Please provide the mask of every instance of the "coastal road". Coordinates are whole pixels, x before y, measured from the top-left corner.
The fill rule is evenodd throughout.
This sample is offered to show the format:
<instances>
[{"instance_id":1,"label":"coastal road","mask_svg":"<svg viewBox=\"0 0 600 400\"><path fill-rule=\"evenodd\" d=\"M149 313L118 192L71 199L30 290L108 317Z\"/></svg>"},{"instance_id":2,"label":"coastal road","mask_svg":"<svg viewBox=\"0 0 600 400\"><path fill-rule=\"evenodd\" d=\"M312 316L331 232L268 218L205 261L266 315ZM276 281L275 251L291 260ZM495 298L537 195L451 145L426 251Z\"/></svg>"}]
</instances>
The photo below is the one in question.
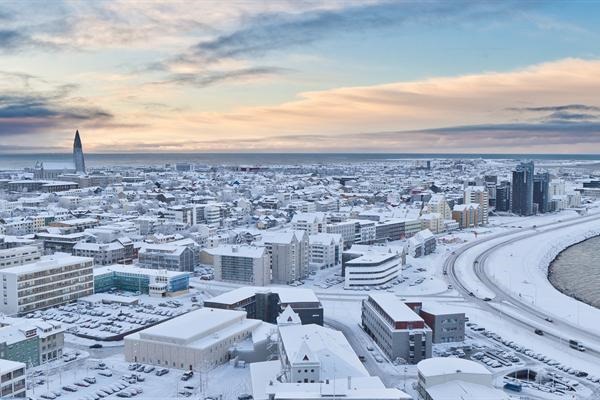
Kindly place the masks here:
<instances>
[{"instance_id":1,"label":"coastal road","mask_svg":"<svg viewBox=\"0 0 600 400\"><path fill-rule=\"evenodd\" d=\"M577 217L563 221L550 223L533 228L522 229L488 237L469 244L455 251L446 261L444 265L444 271L459 292L463 294L468 301L475 303L481 308L498 314L505 319L532 333L536 329L541 329L547 333L543 336L555 341L560 345L568 347L568 341L574 338L582 341L589 346L593 344L594 349L590 349L584 354L578 354L579 357L591 362L597 362L600 354L596 349L600 349L600 339L597 335L567 321L556 319L552 322L545 321L547 314L540 311L534 306L525 302L497 285L488 275L485 268L486 263L491 254L499 249L524 239L555 231L600 218L599 214L589 216ZM494 298L488 301L478 297L468 289L468 284L462 281L456 272L456 264L459 257L467 251L483 244L506 236L506 239L484 250L477 255L472 265L475 275L488 290L495 294ZM518 310L518 314L505 312L500 306L505 307L509 303Z\"/></svg>"}]
</instances>

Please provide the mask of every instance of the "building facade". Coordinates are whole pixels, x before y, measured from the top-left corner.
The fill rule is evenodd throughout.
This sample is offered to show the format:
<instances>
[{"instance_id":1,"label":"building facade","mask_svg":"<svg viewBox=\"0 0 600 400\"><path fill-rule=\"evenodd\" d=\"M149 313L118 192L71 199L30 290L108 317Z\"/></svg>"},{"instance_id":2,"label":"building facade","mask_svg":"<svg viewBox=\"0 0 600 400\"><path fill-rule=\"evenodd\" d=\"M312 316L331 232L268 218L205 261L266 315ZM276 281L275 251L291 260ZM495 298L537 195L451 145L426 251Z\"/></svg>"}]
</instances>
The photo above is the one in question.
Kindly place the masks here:
<instances>
[{"instance_id":1,"label":"building facade","mask_svg":"<svg viewBox=\"0 0 600 400\"><path fill-rule=\"evenodd\" d=\"M241 245L222 245L206 251L212 255L215 280L257 286L264 286L270 284L269 265L269 256L265 248L261 247Z\"/></svg>"},{"instance_id":2,"label":"building facade","mask_svg":"<svg viewBox=\"0 0 600 400\"><path fill-rule=\"evenodd\" d=\"M512 173L512 199L511 204L513 213L524 216L528 216L533 215L534 211L533 206L534 167L534 163L531 162L519 164Z\"/></svg>"},{"instance_id":3,"label":"building facade","mask_svg":"<svg viewBox=\"0 0 600 400\"><path fill-rule=\"evenodd\" d=\"M432 332L423 319L410 308L399 300L395 295L386 293L369 294L368 299L362 301L362 325L365 330L375 341L391 361L399 358L411 364L415 364L424 359L431 357L432 345Z\"/></svg>"},{"instance_id":4,"label":"building facade","mask_svg":"<svg viewBox=\"0 0 600 400\"><path fill-rule=\"evenodd\" d=\"M2 282L2 301L0 305L0 310L7 315L25 314L33 311L63 304L73 301L81 297L93 294L93 258L79 257L62 254L57 254L52 256L44 256L40 260L30 264L0 270Z\"/></svg>"},{"instance_id":5,"label":"building facade","mask_svg":"<svg viewBox=\"0 0 600 400\"><path fill-rule=\"evenodd\" d=\"M386 253L371 251L367 251L360 256L346 262L344 266L344 272L345 282L344 287L350 289L354 288L384 285L398 278L401 273L401 257L396 253Z\"/></svg>"},{"instance_id":6,"label":"building facade","mask_svg":"<svg viewBox=\"0 0 600 400\"><path fill-rule=\"evenodd\" d=\"M94 269L94 293L100 293L107 292L116 289L136 293L150 294L158 297L174 295L185 292L189 289L189 272L183 272L140 268L128 265L111 265Z\"/></svg>"}]
</instances>

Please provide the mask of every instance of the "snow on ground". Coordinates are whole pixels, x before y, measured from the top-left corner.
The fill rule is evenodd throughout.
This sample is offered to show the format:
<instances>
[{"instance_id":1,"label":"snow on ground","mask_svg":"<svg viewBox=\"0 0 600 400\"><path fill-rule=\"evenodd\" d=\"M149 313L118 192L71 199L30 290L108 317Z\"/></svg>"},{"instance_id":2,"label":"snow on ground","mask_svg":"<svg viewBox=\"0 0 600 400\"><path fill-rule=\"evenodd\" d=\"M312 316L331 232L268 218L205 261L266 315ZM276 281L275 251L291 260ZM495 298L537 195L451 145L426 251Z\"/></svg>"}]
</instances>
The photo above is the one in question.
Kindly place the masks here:
<instances>
[{"instance_id":1,"label":"snow on ground","mask_svg":"<svg viewBox=\"0 0 600 400\"><path fill-rule=\"evenodd\" d=\"M503 247L492 253L486 264L486 271L503 289L555 318L564 320L600 335L600 310L565 295L555 289L549 281L547 276L549 263L565 248L592 236L600 235L600 219L598 219L534 236Z\"/></svg>"},{"instance_id":2,"label":"snow on ground","mask_svg":"<svg viewBox=\"0 0 600 400\"><path fill-rule=\"evenodd\" d=\"M144 381L133 384L125 383L129 387L137 387L142 388L143 392L133 398L156 399L184 398L183 392L188 392L192 398L198 398L202 396L215 396L222 395L224 400L235 400L239 394L251 393L249 368L236 368L227 363L205 373L196 372L189 381L181 381L182 370L170 369L168 374L161 376L156 376L155 371L148 373L132 371L144 377ZM28 395L35 399L44 399L40 397L51 391L61 393L60 400L73 400L85 398L104 388L111 387L124 382L121 378L132 373L128 368L129 363L125 362L122 354L117 354L101 360L107 366L106 370L94 369L100 360L87 359L70 365L65 365L61 368L49 371L46 365L35 369L38 380L45 381L28 391ZM93 377L98 381L86 387L77 386L75 382L80 382L86 377ZM64 389L65 385L75 387L77 392L70 392ZM104 398L111 399L117 399L116 392ZM108 377L101 375L103 371L108 371L113 375Z\"/></svg>"}]
</instances>

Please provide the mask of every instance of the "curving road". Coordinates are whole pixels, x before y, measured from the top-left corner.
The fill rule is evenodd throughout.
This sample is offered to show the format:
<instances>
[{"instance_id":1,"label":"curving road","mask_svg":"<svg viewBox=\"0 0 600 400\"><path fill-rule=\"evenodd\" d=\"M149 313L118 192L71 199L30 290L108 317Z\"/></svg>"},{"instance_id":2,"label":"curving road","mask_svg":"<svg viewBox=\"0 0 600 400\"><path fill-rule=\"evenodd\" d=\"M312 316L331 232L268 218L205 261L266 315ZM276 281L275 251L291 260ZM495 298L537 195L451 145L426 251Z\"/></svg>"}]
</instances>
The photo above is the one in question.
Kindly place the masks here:
<instances>
[{"instance_id":1,"label":"curving road","mask_svg":"<svg viewBox=\"0 0 600 400\"><path fill-rule=\"evenodd\" d=\"M499 314L504 318L532 332L536 329L544 330L545 336L568 348L568 341L574 338L583 342L587 345L593 345L594 349L588 349L585 354L577 354L581 357L593 362L598 362L600 339L597 335L563 320L556 319L552 322L545 321L547 315L536 308L503 289L492 280L487 274L485 265L490 255L499 249L521 240L597 219L600 219L600 215L596 214L591 216L577 217L562 221L541 225L535 228L520 229L489 237L466 245L454 252L446 261L444 265L444 273L448 275L455 288L469 300L484 309ZM459 257L468 250L480 245L506 236L506 239L486 249L478 255L473 263L474 274L487 288L491 292L496 295L493 299L486 301L474 295L456 273L456 263ZM497 306L509 303L517 309L521 318L517 318L514 314L505 312Z\"/></svg>"}]
</instances>

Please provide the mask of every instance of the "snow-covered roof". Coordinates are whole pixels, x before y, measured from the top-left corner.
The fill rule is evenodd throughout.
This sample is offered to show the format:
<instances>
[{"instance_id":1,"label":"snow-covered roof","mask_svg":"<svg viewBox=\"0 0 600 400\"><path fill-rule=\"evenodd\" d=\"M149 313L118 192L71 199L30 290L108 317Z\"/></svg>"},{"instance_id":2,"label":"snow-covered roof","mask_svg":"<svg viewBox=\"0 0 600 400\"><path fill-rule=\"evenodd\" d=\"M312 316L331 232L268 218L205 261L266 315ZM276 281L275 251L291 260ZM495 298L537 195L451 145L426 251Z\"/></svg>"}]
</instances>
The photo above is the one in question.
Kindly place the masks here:
<instances>
[{"instance_id":1,"label":"snow-covered roof","mask_svg":"<svg viewBox=\"0 0 600 400\"><path fill-rule=\"evenodd\" d=\"M241 302L251 297L260 292L266 292L277 293L282 304L307 303L318 303L319 301L313 290L306 288L271 287L270 287L244 286L221 294L207 300L209 302L231 305Z\"/></svg>"},{"instance_id":2,"label":"snow-covered roof","mask_svg":"<svg viewBox=\"0 0 600 400\"><path fill-rule=\"evenodd\" d=\"M4 359L0 359L0 373L4 374L5 373L18 369L26 367L25 363L14 361Z\"/></svg>"},{"instance_id":3,"label":"snow-covered roof","mask_svg":"<svg viewBox=\"0 0 600 400\"><path fill-rule=\"evenodd\" d=\"M55 253L52 255L46 256L42 256L39 261L33 263L2 269L2 273L13 273L19 275L47 270L53 268L78 264L86 262L93 262L93 258L73 256L65 253Z\"/></svg>"},{"instance_id":4,"label":"snow-covered roof","mask_svg":"<svg viewBox=\"0 0 600 400\"><path fill-rule=\"evenodd\" d=\"M159 276L170 278L176 277L190 274L187 272L174 271L162 269L144 268L139 267L132 265L113 264L111 265L95 267L93 271L94 272L94 276L101 275L113 272L120 273L134 274L150 276L154 277Z\"/></svg>"},{"instance_id":5,"label":"snow-covered roof","mask_svg":"<svg viewBox=\"0 0 600 400\"><path fill-rule=\"evenodd\" d=\"M487 386L459 380L454 380L452 381L433 386L428 388L427 392L432 400L444 400L448 399L459 400L479 400L483 399L488 400L508 400L511 398L507 394L500 390Z\"/></svg>"},{"instance_id":6,"label":"snow-covered roof","mask_svg":"<svg viewBox=\"0 0 600 400\"><path fill-rule=\"evenodd\" d=\"M245 320L246 311L227 310L208 308L203 308L182 315L138 332L141 339L170 343L188 344L205 336L215 334L220 328L224 328L241 320Z\"/></svg>"},{"instance_id":7,"label":"snow-covered roof","mask_svg":"<svg viewBox=\"0 0 600 400\"><path fill-rule=\"evenodd\" d=\"M491 376L491 372L481 364L473 361L459 358L445 357L435 357L420 361L417 365L417 369L423 376L428 377L446 375L450 375L459 373L468 374L479 374L489 376Z\"/></svg>"},{"instance_id":8,"label":"snow-covered roof","mask_svg":"<svg viewBox=\"0 0 600 400\"><path fill-rule=\"evenodd\" d=\"M332 243L338 243L342 240L342 236L340 234L328 233L319 233L315 234L311 234L309 237L310 244L317 244L328 245Z\"/></svg>"},{"instance_id":9,"label":"snow-covered roof","mask_svg":"<svg viewBox=\"0 0 600 400\"><path fill-rule=\"evenodd\" d=\"M245 245L221 245L217 247L210 249L205 249L209 254L221 256L243 257L252 258L259 258L263 257L265 252L265 248L261 247Z\"/></svg>"},{"instance_id":10,"label":"snow-covered roof","mask_svg":"<svg viewBox=\"0 0 600 400\"><path fill-rule=\"evenodd\" d=\"M404 303L397 298L395 294L389 293L373 293L368 296L379 305L387 315L395 321L423 321L423 319Z\"/></svg>"},{"instance_id":11,"label":"snow-covered roof","mask_svg":"<svg viewBox=\"0 0 600 400\"><path fill-rule=\"evenodd\" d=\"M283 326L279 328L280 336L285 350L289 359L294 361L303 348L308 347L313 357L321 362L321 377L324 379L338 377L350 377L370 376L362 363L357 356L345 337L341 332L314 324L300 325Z\"/></svg>"}]
</instances>

